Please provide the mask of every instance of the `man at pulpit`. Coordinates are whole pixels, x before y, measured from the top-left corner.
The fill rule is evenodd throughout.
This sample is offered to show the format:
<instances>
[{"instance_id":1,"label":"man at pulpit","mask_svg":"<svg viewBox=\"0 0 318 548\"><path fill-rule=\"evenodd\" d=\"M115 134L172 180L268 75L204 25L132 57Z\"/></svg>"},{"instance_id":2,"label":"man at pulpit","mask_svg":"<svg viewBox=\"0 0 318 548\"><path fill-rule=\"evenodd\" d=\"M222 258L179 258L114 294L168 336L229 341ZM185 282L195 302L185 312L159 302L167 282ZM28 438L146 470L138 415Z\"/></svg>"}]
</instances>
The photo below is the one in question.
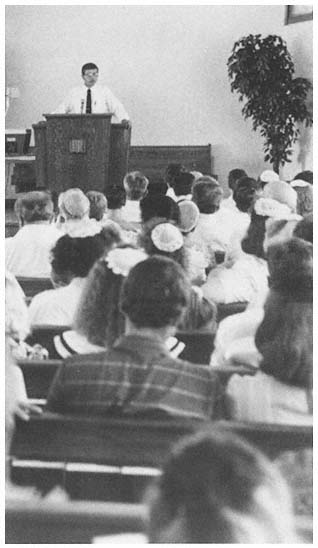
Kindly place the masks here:
<instances>
[{"instance_id":1,"label":"man at pulpit","mask_svg":"<svg viewBox=\"0 0 318 548\"><path fill-rule=\"evenodd\" d=\"M129 116L121 102L115 96L109 88L98 83L99 71L98 67L93 63L87 63L82 66L82 73L83 85L72 88L63 102L59 106L54 113L62 113L67 114L74 113L81 114L108 113L112 114L112 123L117 122L123 123L130 127Z\"/></svg>"}]
</instances>

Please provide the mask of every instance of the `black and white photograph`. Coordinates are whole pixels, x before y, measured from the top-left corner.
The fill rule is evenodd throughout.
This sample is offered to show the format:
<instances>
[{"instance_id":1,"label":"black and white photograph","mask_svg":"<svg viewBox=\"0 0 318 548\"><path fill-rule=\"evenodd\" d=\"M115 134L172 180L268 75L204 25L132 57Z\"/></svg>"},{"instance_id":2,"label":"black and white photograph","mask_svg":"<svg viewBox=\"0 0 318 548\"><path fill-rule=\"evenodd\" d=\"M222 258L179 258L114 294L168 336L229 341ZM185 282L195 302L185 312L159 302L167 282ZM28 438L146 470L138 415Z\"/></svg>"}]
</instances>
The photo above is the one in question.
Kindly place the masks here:
<instances>
[{"instance_id":1,"label":"black and white photograph","mask_svg":"<svg viewBox=\"0 0 318 548\"><path fill-rule=\"evenodd\" d=\"M5 528L1 542L8 544L217 544L313 544L313 23L313 4L192 4L6 4L1 4L5 47L4 59L5 239L4 246L5 354Z\"/></svg>"}]
</instances>

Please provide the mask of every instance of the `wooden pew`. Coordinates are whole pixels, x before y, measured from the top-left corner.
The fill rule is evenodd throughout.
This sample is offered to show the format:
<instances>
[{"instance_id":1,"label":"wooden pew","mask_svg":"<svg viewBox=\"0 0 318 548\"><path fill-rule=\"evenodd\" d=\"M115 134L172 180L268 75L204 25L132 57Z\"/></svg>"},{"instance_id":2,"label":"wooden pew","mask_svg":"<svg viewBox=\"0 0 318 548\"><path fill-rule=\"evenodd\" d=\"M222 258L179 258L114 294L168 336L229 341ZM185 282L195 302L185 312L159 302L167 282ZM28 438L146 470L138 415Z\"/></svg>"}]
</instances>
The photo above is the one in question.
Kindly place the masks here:
<instances>
[{"instance_id":1,"label":"wooden pew","mask_svg":"<svg viewBox=\"0 0 318 548\"><path fill-rule=\"evenodd\" d=\"M178 419L160 420L132 417L113 417L101 418L44 413L42 416L34 417L28 422L17 421L17 426L14 436L11 451L12 471L16 473L23 468L43 468L54 468L54 462L59 471L57 483L61 484L78 498L86 497L89 484L84 482L85 489L81 492L78 485L79 474L89 473L95 475L95 486L103 482L106 475L112 476L112 485L105 483L108 499L131 501L139 500L141 491L152 477L157 475L168 454L171 447L177 440L188 434L201 430L205 431L212 428L216 425L239 435L258 447L272 459L276 459L283 451L294 451L305 448L311 448L313 436L311 427L256 423L242 423L226 421L207 421ZM72 474L76 476L75 487L69 483ZM128 476L134 477L135 484L128 485Z\"/></svg>"},{"instance_id":2,"label":"wooden pew","mask_svg":"<svg viewBox=\"0 0 318 548\"><path fill-rule=\"evenodd\" d=\"M6 529L5 540L6 544L90 544L96 535L106 535L123 533L127 532L134 533L143 532L146 513L146 508L140 504L134 504L90 502L70 502L56 503L48 501L31 500L26 502L10 500L6 502L6 514L5 521Z\"/></svg>"},{"instance_id":3,"label":"wooden pew","mask_svg":"<svg viewBox=\"0 0 318 548\"><path fill-rule=\"evenodd\" d=\"M213 173L213 163L212 159L211 144L198 146L131 146L129 156L129 171L139 170L143 172L152 183L163 182L166 168L171 163L180 163L184 165L187 170L191 171L195 170L210 175Z\"/></svg>"},{"instance_id":4,"label":"wooden pew","mask_svg":"<svg viewBox=\"0 0 318 548\"><path fill-rule=\"evenodd\" d=\"M37 294L48 289L53 289L52 282L50 278L25 277L19 277L18 275L17 280L22 288L27 298L32 297Z\"/></svg>"},{"instance_id":5,"label":"wooden pew","mask_svg":"<svg viewBox=\"0 0 318 548\"><path fill-rule=\"evenodd\" d=\"M217 319L218 323L228 316L231 315L237 314L245 311L247 307L248 303L249 302L235 302L231 303L219 303L217 306Z\"/></svg>"},{"instance_id":6,"label":"wooden pew","mask_svg":"<svg viewBox=\"0 0 318 548\"><path fill-rule=\"evenodd\" d=\"M32 500L25 502L8 500L6 504L5 517L5 544L90 544L95 536L113 535L125 533L144 533L147 516L147 508L142 504L93 502L85 501L74 501L59 503ZM313 524L312 519L304 516L296 516L296 528L299 536L303 543L313 544Z\"/></svg>"}]
</instances>

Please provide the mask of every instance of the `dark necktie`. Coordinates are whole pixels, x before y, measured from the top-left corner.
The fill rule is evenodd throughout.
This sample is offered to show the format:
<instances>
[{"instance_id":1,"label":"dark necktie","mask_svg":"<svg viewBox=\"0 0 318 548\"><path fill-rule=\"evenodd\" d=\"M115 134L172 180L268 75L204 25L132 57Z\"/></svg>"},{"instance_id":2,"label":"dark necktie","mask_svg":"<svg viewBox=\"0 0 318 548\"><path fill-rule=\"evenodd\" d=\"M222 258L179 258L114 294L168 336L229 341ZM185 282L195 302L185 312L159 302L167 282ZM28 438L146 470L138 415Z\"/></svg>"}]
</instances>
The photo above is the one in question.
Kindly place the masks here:
<instances>
[{"instance_id":1,"label":"dark necktie","mask_svg":"<svg viewBox=\"0 0 318 548\"><path fill-rule=\"evenodd\" d=\"M88 114L92 112L91 97L91 89L89 89L87 90L86 107L86 113Z\"/></svg>"}]
</instances>

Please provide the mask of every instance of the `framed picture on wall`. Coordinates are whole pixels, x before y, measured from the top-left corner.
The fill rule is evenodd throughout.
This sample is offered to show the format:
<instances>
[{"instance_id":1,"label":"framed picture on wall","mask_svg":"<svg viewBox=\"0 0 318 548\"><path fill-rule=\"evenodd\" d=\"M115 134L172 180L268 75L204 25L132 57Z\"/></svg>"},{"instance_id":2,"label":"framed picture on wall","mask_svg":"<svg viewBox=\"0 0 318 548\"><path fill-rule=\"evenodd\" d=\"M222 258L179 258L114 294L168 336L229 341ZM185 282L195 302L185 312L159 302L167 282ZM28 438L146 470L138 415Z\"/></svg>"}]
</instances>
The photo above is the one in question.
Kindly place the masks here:
<instances>
[{"instance_id":1,"label":"framed picture on wall","mask_svg":"<svg viewBox=\"0 0 318 548\"><path fill-rule=\"evenodd\" d=\"M286 25L309 20L313 19L313 5L286 5L285 23Z\"/></svg>"}]
</instances>

